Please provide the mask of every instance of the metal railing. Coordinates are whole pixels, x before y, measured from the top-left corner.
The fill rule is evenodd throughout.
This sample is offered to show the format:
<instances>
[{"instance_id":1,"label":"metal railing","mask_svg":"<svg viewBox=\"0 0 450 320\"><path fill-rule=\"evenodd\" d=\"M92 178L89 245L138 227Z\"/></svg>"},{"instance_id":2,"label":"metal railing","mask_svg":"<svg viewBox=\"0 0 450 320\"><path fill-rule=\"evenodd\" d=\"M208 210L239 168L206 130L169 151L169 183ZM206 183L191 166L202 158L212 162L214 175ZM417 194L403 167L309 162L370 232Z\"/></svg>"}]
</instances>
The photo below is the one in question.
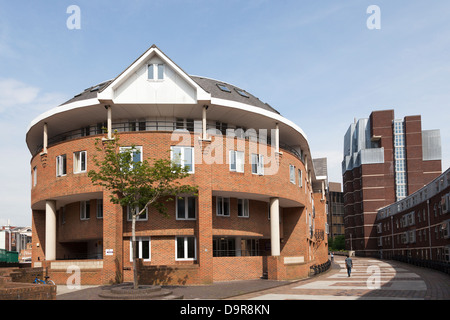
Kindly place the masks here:
<instances>
[{"instance_id":1,"label":"metal railing","mask_svg":"<svg viewBox=\"0 0 450 320\"><path fill-rule=\"evenodd\" d=\"M200 120L192 121L181 121L181 119L177 121L151 120L141 121L112 122L112 132L118 132L161 131L167 131L171 132L178 129L201 133L202 131L202 124ZM208 123L206 128L209 134L219 134L226 135L233 129L235 137L266 144L272 147L273 143L270 132L267 135L263 134L259 135L256 129L252 129L246 130L242 128L230 125L223 127L219 127L212 124ZM48 147L56 144L62 142L79 138L105 134L106 132L106 123L99 123L95 125L91 125L81 128L61 133L53 136L48 139ZM291 153L304 163L303 155L297 149L284 143L280 142L280 148ZM43 148L43 144L39 144L33 154L34 155L38 154Z\"/></svg>"}]
</instances>

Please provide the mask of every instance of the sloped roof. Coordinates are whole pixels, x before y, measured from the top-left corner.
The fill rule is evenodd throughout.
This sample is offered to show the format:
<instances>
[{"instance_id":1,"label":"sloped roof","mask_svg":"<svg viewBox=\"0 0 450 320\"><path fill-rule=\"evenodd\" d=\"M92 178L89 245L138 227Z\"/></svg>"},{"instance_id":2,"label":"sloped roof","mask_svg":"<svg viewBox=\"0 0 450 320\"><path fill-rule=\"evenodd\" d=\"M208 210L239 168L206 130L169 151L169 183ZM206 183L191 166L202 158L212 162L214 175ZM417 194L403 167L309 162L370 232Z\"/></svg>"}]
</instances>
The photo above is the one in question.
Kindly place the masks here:
<instances>
[{"instance_id":1,"label":"sloped roof","mask_svg":"<svg viewBox=\"0 0 450 320\"><path fill-rule=\"evenodd\" d=\"M280 114L280 113L268 104L263 102L248 92L240 88L230 84L217 80L196 76L189 76L206 91L211 94L212 97L216 98L225 99L247 104L254 106L259 107L266 110ZM229 91L224 91L219 88L219 85L223 85L227 87Z\"/></svg>"},{"instance_id":2,"label":"sloped roof","mask_svg":"<svg viewBox=\"0 0 450 320\"><path fill-rule=\"evenodd\" d=\"M72 98L60 105L61 106L74 102L97 98L99 93L100 93L108 87L139 60L152 50L156 50L171 62L175 67L180 69L186 76L192 80L205 91L210 94L212 98L224 99L242 103L261 108L265 110L279 114L281 114L268 104L263 102L256 97L244 90L240 88L225 82L204 77L188 75L155 45L153 45L144 53L119 75L115 78L95 85L84 90L83 92L79 93ZM218 85L226 86L229 90L225 91L221 90Z\"/></svg>"}]
</instances>

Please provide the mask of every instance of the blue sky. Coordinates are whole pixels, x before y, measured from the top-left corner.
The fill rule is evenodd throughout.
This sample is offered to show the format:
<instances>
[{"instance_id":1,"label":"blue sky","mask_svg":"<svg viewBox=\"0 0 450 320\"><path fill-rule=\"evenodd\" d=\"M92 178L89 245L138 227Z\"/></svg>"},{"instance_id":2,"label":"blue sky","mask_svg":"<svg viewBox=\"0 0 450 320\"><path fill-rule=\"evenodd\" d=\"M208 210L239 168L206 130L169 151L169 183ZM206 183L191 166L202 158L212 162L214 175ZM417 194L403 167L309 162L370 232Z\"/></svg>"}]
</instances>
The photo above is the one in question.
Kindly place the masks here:
<instances>
[{"instance_id":1,"label":"blue sky","mask_svg":"<svg viewBox=\"0 0 450 320\"><path fill-rule=\"evenodd\" d=\"M207 0L61 1L14 1L0 0L0 125L3 133L0 137L0 146L4 152L0 167L1 187L0 226L9 218L14 225L31 225L30 194L30 154L25 143L26 130L31 120L40 114L62 103L89 86L115 77L154 43L189 74L219 79L240 86L271 105L302 128L307 135L313 157L327 157L330 181L341 182L341 169L343 137L353 118L367 118L373 110L394 109L396 118L418 114L422 115L422 129L441 129L443 170L450 166L450 151L448 145L450 138L449 114L450 100L450 1L444 0L424 1L338 0L304 1L271 0L223 1ZM381 13L381 30L368 30L366 22L371 15L365 12L370 5L378 5ZM65 22L72 15L66 11L71 4L80 7L80 29L69 30Z\"/></svg>"}]
</instances>

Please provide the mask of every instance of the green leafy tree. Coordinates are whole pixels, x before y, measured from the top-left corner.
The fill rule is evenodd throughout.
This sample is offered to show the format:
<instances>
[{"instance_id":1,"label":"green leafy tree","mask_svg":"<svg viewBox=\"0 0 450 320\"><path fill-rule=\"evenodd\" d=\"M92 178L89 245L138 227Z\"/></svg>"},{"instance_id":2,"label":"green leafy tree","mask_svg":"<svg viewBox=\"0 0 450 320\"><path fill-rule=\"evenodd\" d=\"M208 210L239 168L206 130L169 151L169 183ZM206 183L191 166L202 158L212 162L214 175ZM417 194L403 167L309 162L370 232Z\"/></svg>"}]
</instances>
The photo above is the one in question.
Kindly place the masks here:
<instances>
[{"instance_id":1,"label":"green leafy tree","mask_svg":"<svg viewBox=\"0 0 450 320\"><path fill-rule=\"evenodd\" d=\"M119 143L119 137L116 133L113 139L107 140L97 139L96 144L97 150L101 156L94 155L93 161L98 170L90 170L88 174L93 184L101 186L110 191L111 195L110 201L123 207L128 207L131 213L132 229L133 281L134 289L138 287L137 265L135 256L136 248L135 225L137 217L146 212L147 208L152 207L162 214L167 216L166 202L174 199L181 194L193 194L197 193L197 187L180 183L182 179L188 176L187 169L168 159L153 159L149 161L144 158L141 162L140 150L133 146L122 147Z\"/></svg>"}]
</instances>

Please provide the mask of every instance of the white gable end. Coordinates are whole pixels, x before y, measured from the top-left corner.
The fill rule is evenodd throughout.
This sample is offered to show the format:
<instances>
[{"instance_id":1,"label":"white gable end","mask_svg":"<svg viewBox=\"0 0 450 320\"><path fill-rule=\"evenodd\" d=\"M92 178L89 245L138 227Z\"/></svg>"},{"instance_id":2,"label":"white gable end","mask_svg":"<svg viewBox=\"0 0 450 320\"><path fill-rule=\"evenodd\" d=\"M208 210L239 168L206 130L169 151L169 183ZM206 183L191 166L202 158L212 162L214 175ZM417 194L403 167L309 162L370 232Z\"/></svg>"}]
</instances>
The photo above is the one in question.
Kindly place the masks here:
<instances>
[{"instance_id":1,"label":"white gable end","mask_svg":"<svg viewBox=\"0 0 450 320\"><path fill-rule=\"evenodd\" d=\"M197 103L196 90L183 79L169 66L159 59L155 58L150 60L135 71L119 86L114 91L114 103L152 103L150 104L159 103L165 104L170 103L176 104ZM157 67L163 65L162 79L149 79L149 64L153 65L154 72L157 78L158 74Z\"/></svg>"},{"instance_id":2,"label":"white gable end","mask_svg":"<svg viewBox=\"0 0 450 320\"><path fill-rule=\"evenodd\" d=\"M182 70L160 51L156 47L152 47L111 83L105 91L99 94L99 99L111 100L116 104L194 104L201 100L209 100L211 96L200 87ZM149 70L149 65L152 66Z\"/></svg>"}]
</instances>

